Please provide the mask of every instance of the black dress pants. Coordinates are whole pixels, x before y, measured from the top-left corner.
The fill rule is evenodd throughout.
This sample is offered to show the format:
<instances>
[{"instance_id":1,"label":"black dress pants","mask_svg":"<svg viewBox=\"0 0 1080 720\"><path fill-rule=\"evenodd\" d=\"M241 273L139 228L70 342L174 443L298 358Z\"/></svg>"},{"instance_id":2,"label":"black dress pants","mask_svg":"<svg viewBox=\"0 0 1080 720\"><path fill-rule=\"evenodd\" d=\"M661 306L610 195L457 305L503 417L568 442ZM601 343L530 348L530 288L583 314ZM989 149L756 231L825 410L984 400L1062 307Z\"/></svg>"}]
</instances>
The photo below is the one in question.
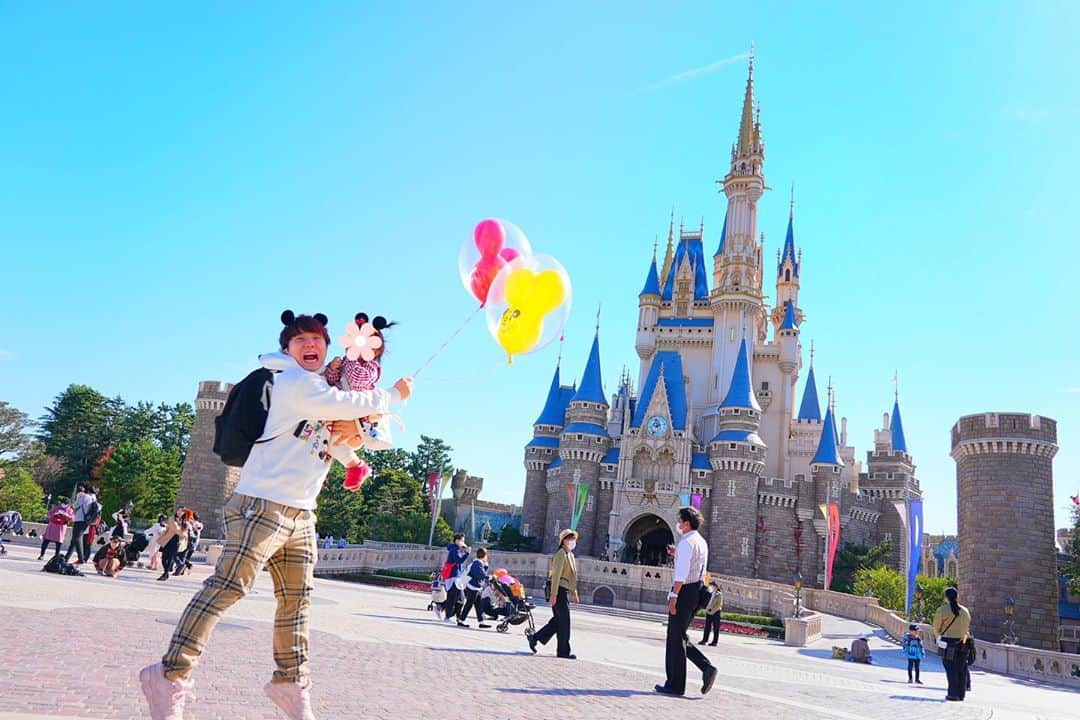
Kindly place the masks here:
<instances>
[{"instance_id":1,"label":"black dress pants","mask_svg":"<svg viewBox=\"0 0 1080 720\"><path fill-rule=\"evenodd\" d=\"M73 525L73 532L72 539L65 555L65 562L69 562L73 551L77 552L78 561L81 563L86 561L90 555L88 543L85 539L88 524L84 521L75 521Z\"/></svg>"},{"instance_id":2,"label":"black dress pants","mask_svg":"<svg viewBox=\"0 0 1080 720\"><path fill-rule=\"evenodd\" d=\"M912 682L913 679L912 674L914 670L914 680L916 681L920 680L920 665L921 661L917 659L908 658L907 663L908 682Z\"/></svg>"},{"instance_id":3,"label":"black dress pants","mask_svg":"<svg viewBox=\"0 0 1080 720\"><path fill-rule=\"evenodd\" d=\"M688 659L702 672L713 666L708 660L687 637L687 632L698 607L698 601L701 581L682 585L676 600L676 613L668 616L665 659L666 679L665 686L673 693L684 694L686 682L686 663Z\"/></svg>"},{"instance_id":4,"label":"black dress pants","mask_svg":"<svg viewBox=\"0 0 1080 720\"><path fill-rule=\"evenodd\" d=\"M702 642L707 643L711 632L713 636L713 644L717 644L720 629L721 617L721 611L713 614L706 614L705 619L704 636Z\"/></svg>"},{"instance_id":5,"label":"black dress pants","mask_svg":"<svg viewBox=\"0 0 1080 720\"><path fill-rule=\"evenodd\" d=\"M557 656L562 657L567 657L571 654L570 639L570 631L571 627L568 597L568 591L564 588L559 588L556 597L556 603L552 607L552 617L534 636L537 641L546 645L552 636L557 636Z\"/></svg>"},{"instance_id":6,"label":"black dress pants","mask_svg":"<svg viewBox=\"0 0 1080 720\"><path fill-rule=\"evenodd\" d=\"M470 588L466 588L465 593L466 600L462 609L458 617L458 622L464 622L467 618L470 610L474 608L478 623L483 623L484 619L480 602L480 590L475 590Z\"/></svg>"},{"instance_id":7,"label":"black dress pants","mask_svg":"<svg viewBox=\"0 0 1080 720\"><path fill-rule=\"evenodd\" d=\"M958 639L946 638L948 645L943 663L948 681L948 697L963 700L965 696L966 686L965 672L967 667L966 656L962 642Z\"/></svg>"}]
</instances>

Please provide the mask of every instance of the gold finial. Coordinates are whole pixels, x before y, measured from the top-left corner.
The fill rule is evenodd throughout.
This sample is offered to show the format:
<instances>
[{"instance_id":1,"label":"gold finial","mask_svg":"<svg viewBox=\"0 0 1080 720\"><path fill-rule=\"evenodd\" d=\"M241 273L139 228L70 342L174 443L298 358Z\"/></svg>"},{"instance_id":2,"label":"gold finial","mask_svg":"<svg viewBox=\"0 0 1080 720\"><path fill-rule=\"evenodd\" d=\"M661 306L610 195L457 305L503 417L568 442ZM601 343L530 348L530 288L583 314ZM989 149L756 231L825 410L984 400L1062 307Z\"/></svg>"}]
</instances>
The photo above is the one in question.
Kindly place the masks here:
<instances>
[{"instance_id":1,"label":"gold finial","mask_svg":"<svg viewBox=\"0 0 1080 720\"><path fill-rule=\"evenodd\" d=\"M894 371L894 375L892 379L894 384L894 399L898 404L899 390L899 384L898 369Z\"/></svg>"},{"instance_id":2,"label":"gold finial","mask_svg":"<svg viewBox=\"0 0 1080 720\"><path fill-rule=\"evenodd\" d=\"M752 39L749 54L749 71L752 76L754 66L755 50L755 43Z\"/></svg>"},{"instance_id":3,"label":"gold finial","mask_svg":"<svg viewBox=\"0 0 1080 720\"><path fill-rule=\"evenodd\" d=\"M794 181L792 181L791 188L790 203L789 218L793 220L794 207L795 197L794 199L795 185Z\"/></svg>"},{"instance_id":4,"label":"gold finial","mask_svg":"<svg viewBox=\"0 0 1080 720\"><path fill-rule=\"evenodd\" d=\"M811 339L810 356L810 365L812 369L813 365L815 354L815 343L813 339Z\"/></svg>"},{"instance_id":5,"label":"gold finial","mask_svg":"<svg viewBox=\"0 0 1080 720\"><path fill-rule=\"evenodd\" d=\"M654 236L653 262L655 263L657 258L658 244L658 234Z\"/></svg>"},{"instance_id":6,"label":"gold finial","mask_svg":"<svg viewBox=\"0 0 1080 720\"><path fill-rule=\"evenodd\" d=\"M598 335L600 322L601 307L601 303L599 301L596 313L596 325L595 329L596 335Z\"/></svg>"}]
</instances>

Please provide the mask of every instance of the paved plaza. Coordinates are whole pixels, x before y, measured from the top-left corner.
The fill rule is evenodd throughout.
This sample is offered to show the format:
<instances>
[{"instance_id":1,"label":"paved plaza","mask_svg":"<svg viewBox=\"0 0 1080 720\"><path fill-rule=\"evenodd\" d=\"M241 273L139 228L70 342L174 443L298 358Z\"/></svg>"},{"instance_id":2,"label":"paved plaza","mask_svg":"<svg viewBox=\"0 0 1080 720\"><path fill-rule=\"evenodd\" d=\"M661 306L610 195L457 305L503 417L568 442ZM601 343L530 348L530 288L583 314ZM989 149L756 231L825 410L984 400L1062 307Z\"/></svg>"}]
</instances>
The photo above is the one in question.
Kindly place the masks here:
<instances>
[{"instance_id":1,"label":"paved plaza","mask_svg":"<svg viewBox=\"0 0 1080 720\"><path fill-rule=\"evenodd\" d=\"M658 697L651 688L662 679L664 628L655 616L577 607L573 616L573 646L579 661L555 659L552 645L533 658L519 628L507 634L437 624L426 610L427 595L319 579L312 609L313 705L322 720L345 718L487 718L492 720L603 717L653 720L680 712L708 718L830 719L849 720L944 718L1080 718L1080 698L1075 692L980 672L973 674L973 690L965 703L944 703L945 678L936 657L924 661L924 686L908 686L899 647L878 636L870 641L876 665L858 666L829 658L831 645L848 645L855 635L875 630L852 621L828 619L823 640L810 648L789 648L777 642L722 634L718 647L705 649L720 673L714 690L702 698L695 684L685 699ZM0 560L0 598L3 651L0 655L0 718L147 718L137 681L137 669L158 659L180 612L210 568L199 565L193 575L157 583L149 570L129 569L116 580L98 576L66 577L42 573L34 549L9 545L10 553ZM260 691L272 672L271 629L274 601L268 574L263 574L252 594L233 608L220 624L195 675L197 699L187 717L200 720L282 717ZM544 623L550 612L543 606L535 614Z\"/></svg>"}]
</instances>

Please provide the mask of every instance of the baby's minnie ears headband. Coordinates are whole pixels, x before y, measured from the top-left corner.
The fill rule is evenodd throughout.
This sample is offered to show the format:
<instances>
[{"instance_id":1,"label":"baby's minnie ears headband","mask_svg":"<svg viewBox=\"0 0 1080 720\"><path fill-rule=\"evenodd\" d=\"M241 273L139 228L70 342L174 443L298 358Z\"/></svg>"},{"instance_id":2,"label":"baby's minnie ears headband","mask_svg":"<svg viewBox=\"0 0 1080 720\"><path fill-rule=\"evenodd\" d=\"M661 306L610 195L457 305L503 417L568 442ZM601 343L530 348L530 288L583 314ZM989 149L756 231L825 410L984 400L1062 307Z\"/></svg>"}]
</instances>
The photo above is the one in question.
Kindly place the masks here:
<instances>
[{"instance_id":1,"label":"baby's minnie ears headband","mask_svg":"<svg viewBox=\"0 0 1080 720\"><path fill-rule=\"evenodd\" d=\"M288 310L283 311L280 317L282 324L286 326L292 325L296 321L296 316L292 310L286 309ZM312 317L323 326L328 325L328 319L326 315L322 313L315 313Z\"/></svg>"},{"instance_id":2,"label":"baby's minnie ears headband","mask_svg":"<svg viewBox=\"0 0 1080 720\"><path fill-rule=\"evenodd\" d=\"M394 325L395 323L387 321L384 316L377 316L372 320L370 321L373 327L380 332ZM361 326L369 321L368 314L361 312L356 314L355 319L357 326Z\"/></svg>"}]
</instances>

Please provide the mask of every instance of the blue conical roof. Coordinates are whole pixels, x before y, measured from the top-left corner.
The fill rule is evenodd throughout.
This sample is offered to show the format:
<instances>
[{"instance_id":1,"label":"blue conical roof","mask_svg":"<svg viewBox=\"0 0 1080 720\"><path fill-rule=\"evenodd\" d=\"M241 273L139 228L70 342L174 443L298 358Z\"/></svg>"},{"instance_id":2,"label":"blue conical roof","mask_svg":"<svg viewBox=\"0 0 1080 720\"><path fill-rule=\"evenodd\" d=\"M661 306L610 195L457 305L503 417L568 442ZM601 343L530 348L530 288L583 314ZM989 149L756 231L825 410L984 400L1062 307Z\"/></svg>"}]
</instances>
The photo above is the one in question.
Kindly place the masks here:
<instances>
[{"instance_id":1,"label":"blue conical roof","mask_svg":"<svg viewBox=\"0 0 1080 720\"><path fill-rule=\"evenodd\" d=\"M607 400L603 388L599 356L598 332L595 336L581 383L571 402L592 402L607 405Z\"/></svg>"},{"instance_id":2,"label":"blue conical roof","mask_svg":"<svg viewBox=\"0 0 1080 720\"><path fill-rule=\"evenodd\" d=\"M821 416L816 387L815 376L813 367L811 366L797 418L799 420L806 420L821 421Z\"/></svg>"},{"instance_id":3,"label":"blue conical roof","mask_svg":"<svg viewBox=\"0 0 1080 720\"><path fill-rule=\"evenodd\" d=\"M793 229L793 216L789 216L789 222L787 228L785 241L781 257L778 266L778 275L782 274L782 268L786 260L792 263L792 274L794 278L798 278L799 274L799 264L795 248Z\"/></svg>"},{"instance_id":4,"label":"blue conical roof","mask_svg":"<svg viewBox=\"0 0 1080 720\"><path fill-rule=\"evenodd\" d=\"M557 364L545 404L541 413L533 425L553 425L562 426L564 422L565 405L561 402L562 396L560 385L560 369Z\"/></svg>"},{"instance_id":5,"label":"blue conical roof","mask_svg":"<svg viewBox=\"0 0 1080 720\"><path fill-rule=\"evenodd\" d=\"M793 302L789 299L785 304L785 313L783 321L779 329L782 330L793 330L798 328L798 325Z\"/></svg>"},{"instance_id":6,"label":"blue conical roof","mask_svg":"<svg viewBox=\"0 0 1080 720\"><path fill-rule=\"evenodd\" d=\"M639 297L647 295L660 295L660 286L655 256L651 263L644 288L639 295Z\"/></svg>"},{"instance_id":7,"label":"blue conical roof","mask_svg":"<svg viewBox=\"0 0 1080 720\"><path fill-rule=\"evenodd\" d=\"M714 253L714 257L719 256L723 254L726 240L726 231L728 220L728 214L726 210L717 251Z\"/></svg>"},{"instance_id":8,"label":"blue conical roof","mask_svg":"<svg viewBox=\"0 0 1080 720\"><path fill-rule=\"evenodd\" d=\"M810 464L829 464L842 467L844 463L839 454L836 427L832 411L828 408L825 418L817 450Z\"/></svg>"},{"instance_id":9,"label":"blue conical roof","mask_svg":"<svg viewBox=\"0 0 1080 720\"><path fill-rule=\"evenodd\" d=\"M674 280L683 262L689 262L693 271L694 285L693 300L708 300L709 294L701 235L695 231L693 233L682 235L675 251L673 262L662 289L661 298L666 301L671 301L674 290Z\"/></svg>"},{"instance_id":10,"label":"blue conical roof","mask_svg":"<svg viewBox=\"0 0 1080 720\"><path fill-rule=\"evenodd\" d=\"M741 342L732 377L727 393L720 407L750 408L760 412L760 407L753 392L752 387L748 350L745 337Z\"/></svg>"},{"instance_id":11,"label":"blue conical roof","mask_svg":"<svg viewBox=\"0 0 1080 720\"><path fill-rule=\"evenodd\" d=\"M893 450L896 451L907 453L908 451L904 434L898 402L898 399L894 404L890 425L892 445Z\"/></svg>"}]
</instances>

